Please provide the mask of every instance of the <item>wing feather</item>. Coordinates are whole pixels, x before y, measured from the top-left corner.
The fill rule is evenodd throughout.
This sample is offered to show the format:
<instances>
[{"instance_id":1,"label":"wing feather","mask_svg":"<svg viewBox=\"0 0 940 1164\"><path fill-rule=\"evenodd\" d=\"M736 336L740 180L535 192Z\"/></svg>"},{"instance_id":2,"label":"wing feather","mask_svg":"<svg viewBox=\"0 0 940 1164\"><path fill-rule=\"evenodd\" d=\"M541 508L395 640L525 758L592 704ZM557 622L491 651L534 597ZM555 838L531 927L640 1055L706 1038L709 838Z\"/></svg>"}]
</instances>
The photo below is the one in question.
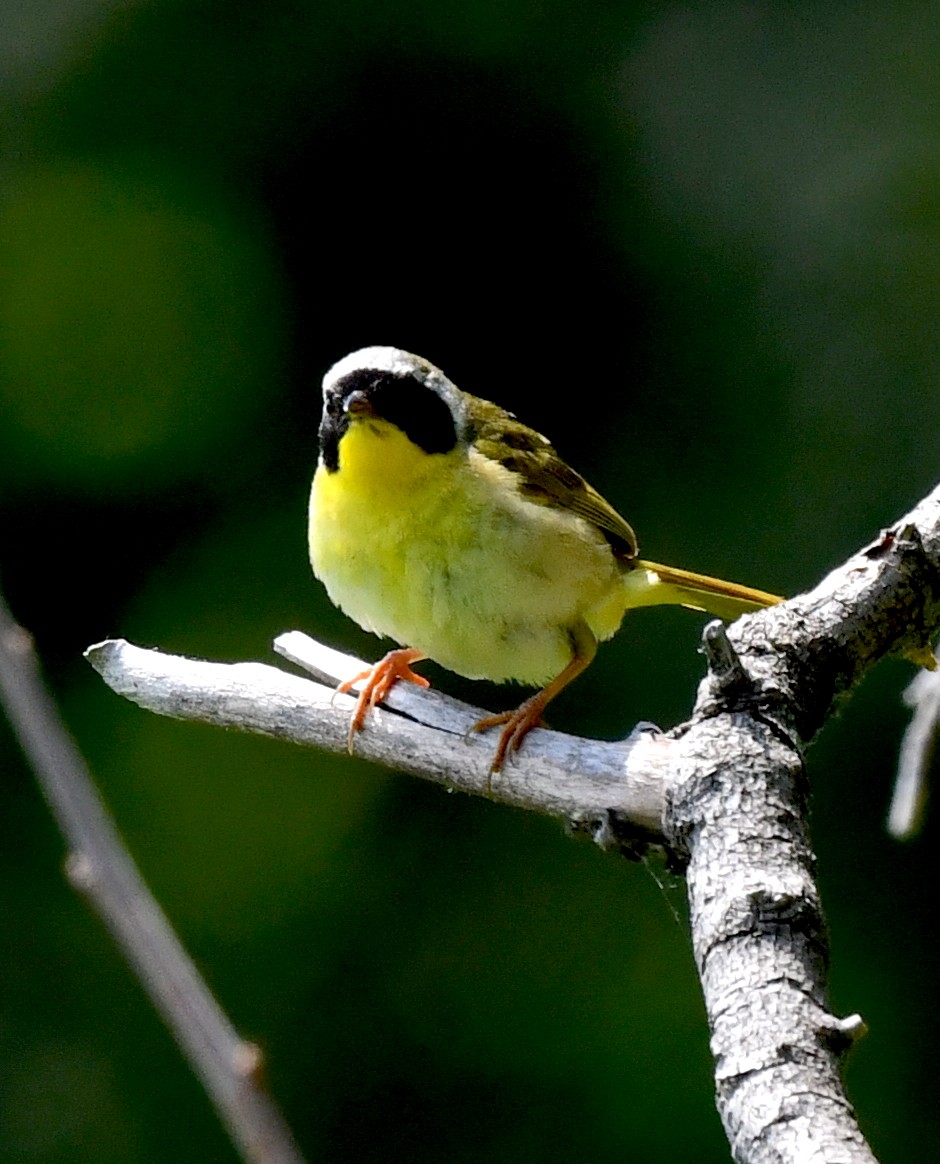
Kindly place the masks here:
<instances>
[{"instance_id":1,"label":"wing feather","mask_svg":"<svg viewBox=\"0 0 940 1164\"><path fill-rule=\"evenodd\" d=\"M510 413L487 401L469 396L467 412L469 437L478 452L501 465L519 478L519 491L534 502L573 512L595 526L607 539L617 557L630 560L636 556L638 548L634 531L616 510L582 477L562 460L545 437L520 422Z\"/></svg>"}]
</instances>

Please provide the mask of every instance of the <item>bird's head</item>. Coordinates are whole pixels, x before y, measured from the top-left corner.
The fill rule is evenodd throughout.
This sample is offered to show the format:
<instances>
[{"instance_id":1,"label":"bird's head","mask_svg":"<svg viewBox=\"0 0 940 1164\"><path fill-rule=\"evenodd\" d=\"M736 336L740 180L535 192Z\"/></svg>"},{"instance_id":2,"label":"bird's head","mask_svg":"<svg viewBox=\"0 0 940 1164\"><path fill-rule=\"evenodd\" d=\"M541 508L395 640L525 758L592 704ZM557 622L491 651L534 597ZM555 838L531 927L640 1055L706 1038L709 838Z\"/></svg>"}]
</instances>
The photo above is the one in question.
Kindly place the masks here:
<instances>
[{"instance_id":1,"label":"bird's head","mask_svg":"<svg viewBox=\"0 0 940 1164\"><path fill-rule=\"evenodd\" d=\"M464 437L466 414L463 395L439 369L420 357L394 347L374 346L361 349L344 357L329 370L323 380L323 411L319 433L321 460L328 472L339 469L341 441L351 429L364 424L377 437L389 436L395 430L426 454L451 452Z\"/></svg>"}]
</instances>

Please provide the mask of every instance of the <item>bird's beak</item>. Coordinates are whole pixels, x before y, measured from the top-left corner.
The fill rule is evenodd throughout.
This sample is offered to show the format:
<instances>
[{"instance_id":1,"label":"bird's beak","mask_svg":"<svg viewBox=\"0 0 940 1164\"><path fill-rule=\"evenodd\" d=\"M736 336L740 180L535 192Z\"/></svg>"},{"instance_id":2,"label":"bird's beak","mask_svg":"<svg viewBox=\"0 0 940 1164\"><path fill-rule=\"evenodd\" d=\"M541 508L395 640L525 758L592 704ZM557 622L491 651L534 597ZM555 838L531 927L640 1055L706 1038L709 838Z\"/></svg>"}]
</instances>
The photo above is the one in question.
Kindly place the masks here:
<instances>
[{"instance_id":1,"label":"bird's beak","mask_svg":"<svg viewBox=\"0 0 940 1164\"><path fill-rule=\"evenodd\" d=\"M376 413L365 392L359 390L355 390L344 400L344 410L348 415L357 416L375 417Z\"/></svg>"}]
</instances>

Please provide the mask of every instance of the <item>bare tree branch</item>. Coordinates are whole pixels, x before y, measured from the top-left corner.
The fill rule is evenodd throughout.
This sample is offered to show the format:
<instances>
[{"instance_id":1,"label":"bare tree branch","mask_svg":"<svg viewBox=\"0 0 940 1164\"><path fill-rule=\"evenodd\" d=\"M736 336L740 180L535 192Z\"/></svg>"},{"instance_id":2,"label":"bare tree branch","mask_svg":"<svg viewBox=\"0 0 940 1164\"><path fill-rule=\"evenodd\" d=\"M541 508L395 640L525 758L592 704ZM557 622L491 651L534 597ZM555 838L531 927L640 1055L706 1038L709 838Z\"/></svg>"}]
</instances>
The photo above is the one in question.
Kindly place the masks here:
<instances>
[{"instance_id":1,"label":"bare tree branch","mask_svg":"<svg viewBox=\"0 0 940 1164\"><path fill-rule=\"evenodd\" d=\"M324 646L295 631L279 637L275 648L330 682L329 686L258 663L222 664L188 659L140 648L119 639L90 646L85 656L113 689L149 710L165 715L253 731L345 754L353 697L335 695L336 683L362 670L365 663ZM626 741L614 743L592 741L545 730L533 734L522 751L492 783L492 798L554 816L610 842L645 835L660 840L670 741L650 725L643 725ZM367 730L357 736L355 754L461 791L486 794L493 744L484 736L467 734L483 712L438 693L400 684L370 717ZM614 821L618 837L609 833Z\"/></svg>"},{"instance_id":2,"label":"bare tree branch","mask_svg":"<svg viewBox=\"0 0 940 1164\"><path fill-rule=\"evenodd\" d=\"M839 1078L840 1055L865 1028L858 1015L837 1019L827 1008L828 945L807 825L807 789L802 753L841 695L884 654L901 653L926 666L933 662L927 643L940 624L940 488L903 519L826 578L814 591L723 626L709 623L703 640L709 667L690 720L664 737L642 726L623 745L597 744L540 730L532 733L520 755L493 783L494 798L566 818L607 846L624 844L633 836L662 841L686 868L695 953L712 1032L718 1104L735 1160L745 1164L869 1164L874 1159L859 1130ZM317 684L255 664L224 665L177 659L115 641L92 647L87 656L112 687L153 711L278 735L338 751L344 749L351 701ZM464 734L480 712L401 684L356 741L357 753L469 792L485 793L491 744ZM361 664L318 647L304 665L332 683L362 668ZM293 634L279 639L279 650L295 659L308 655L308 646Z\"/></svg>"},{"instance_id":3,"label":"bare tree branch","mask_svg":"<svg viewBox=\"0 0 940 1164\"><path fill-rule=\"evenodd\" d=\"M73 885L85 893L106 924L207 1091L229 1133L245 1160L265 1164L302 1164L302 1158L276 1106L260 1086L261 1049L241 1039L219 1007L140 876L95 789L86 766L42 682L30 635L15 623L0 598L0 699L70 849L65 868Z\"/></svg>"}]
</instances>

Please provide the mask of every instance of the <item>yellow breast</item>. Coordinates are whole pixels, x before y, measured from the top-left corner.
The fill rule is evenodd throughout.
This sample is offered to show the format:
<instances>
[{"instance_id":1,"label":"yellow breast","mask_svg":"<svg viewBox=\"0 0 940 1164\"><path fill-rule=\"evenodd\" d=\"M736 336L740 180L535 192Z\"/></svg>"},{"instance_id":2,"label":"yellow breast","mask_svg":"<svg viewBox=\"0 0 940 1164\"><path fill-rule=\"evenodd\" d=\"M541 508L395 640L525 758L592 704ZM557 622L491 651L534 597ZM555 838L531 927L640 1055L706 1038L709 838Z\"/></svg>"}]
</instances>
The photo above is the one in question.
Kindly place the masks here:
<instances>
[{"instance_id":1,"label":"yellow breast","mask_svg":"<svg viewBox=\"0 0 940 1164\"><path fill-rule=\"evenodd\" d=\"M391 425L374 418L356 418L341 440L338 471L318 467L311 492L309 534L311 564L333 601L364 628L421 650L444 667L469 677L543 684L561 671L571 658L570 628L583 617L599 639L608 637L618 628L626 604L621 570L602 535L589 523L567 511L533 503L519 494L514 474L461 444L449 453L427 454Z\"/></svg>"}]
</instances>

